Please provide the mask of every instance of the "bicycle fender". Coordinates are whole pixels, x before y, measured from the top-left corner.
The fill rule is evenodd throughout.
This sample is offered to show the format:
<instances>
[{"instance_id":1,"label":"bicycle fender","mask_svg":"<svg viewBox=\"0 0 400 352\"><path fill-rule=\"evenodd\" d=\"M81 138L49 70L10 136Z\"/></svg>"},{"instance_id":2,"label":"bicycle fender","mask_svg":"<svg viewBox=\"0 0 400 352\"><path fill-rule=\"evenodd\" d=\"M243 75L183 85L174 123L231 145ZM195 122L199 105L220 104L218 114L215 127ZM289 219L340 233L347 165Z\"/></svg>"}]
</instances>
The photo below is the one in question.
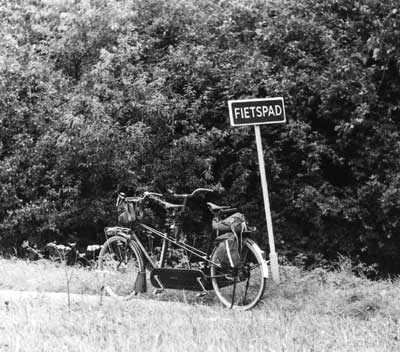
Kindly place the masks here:
<instances>
[{"instance_id":1,"label":"bicycle fender","mask_svg":"<svg viewBox=\"0 0 400 352\"><path fill-rule=\"evenodd\" d=\"M262 265L265 279L266 278L270 277L269 276L268 264L266 259L265 258L265 252L259 247L257 243L250 239L247 239L248 242L254 247L255 251L259 254L262 259Z\"/></svg>"},{"instance_id":2,"label":"bicycle fender","mask_svg":"<svg viewBox=\"0 0 400 352\"><path fill-rule=\"evenodd\" d=\"M143 254L142 256L142 251L138 244L136 242L132 241L131 240L129 244L132 249L137 251L138 255L138 256L142 257L143 262L144 261Z\"/></svg>"}]
</instances>

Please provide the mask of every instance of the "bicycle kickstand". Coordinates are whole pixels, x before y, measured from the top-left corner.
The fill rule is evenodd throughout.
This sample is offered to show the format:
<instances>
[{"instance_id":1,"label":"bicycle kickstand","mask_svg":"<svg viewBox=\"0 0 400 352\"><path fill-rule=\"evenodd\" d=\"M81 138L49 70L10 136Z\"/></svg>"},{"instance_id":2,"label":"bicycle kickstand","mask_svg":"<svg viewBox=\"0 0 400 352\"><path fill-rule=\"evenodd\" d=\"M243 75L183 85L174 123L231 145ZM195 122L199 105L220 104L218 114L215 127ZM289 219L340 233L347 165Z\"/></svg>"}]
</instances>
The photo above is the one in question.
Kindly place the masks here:
<instances>
[{"instance_id":1,"label":"bicycle kickstand","mask_svg":"<svg viewBox=\"0 0 400 352\"><path fill-rule=\"evenodd\" d=\"M196 295L198 297L203 297L207 295L208 295L208 291L205 288L202 282L200 276L199 278L198 276L197 281L202 289L202 292L201 292Z\"/></svg>"},{"instance_id":2,"label":"bicycle kickstand","mask_svg":"<svg viewBox=\"0 0 400 352\"><path fill-rule=\"evenodd\" d=\"M153 294L159 294L163 293L165 289L163 285L159 279L158 275L155 275L154 277L158 284L159 284L160 288L155 289L153 292Z\"/></svg>"}]
</instances>

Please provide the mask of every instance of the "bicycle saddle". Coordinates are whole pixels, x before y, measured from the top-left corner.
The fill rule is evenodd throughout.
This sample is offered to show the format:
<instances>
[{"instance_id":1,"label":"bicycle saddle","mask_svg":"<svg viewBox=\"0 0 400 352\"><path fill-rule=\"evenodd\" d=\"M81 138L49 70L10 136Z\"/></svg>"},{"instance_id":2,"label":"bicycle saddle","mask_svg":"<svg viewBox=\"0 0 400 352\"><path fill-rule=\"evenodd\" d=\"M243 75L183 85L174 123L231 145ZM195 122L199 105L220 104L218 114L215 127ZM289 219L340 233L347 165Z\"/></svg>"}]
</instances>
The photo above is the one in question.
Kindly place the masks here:
<instances>
[{"instance_id":1,"label":"bicycle saddle","mask_svg":"<svg viewBox=\"0 0 400 352\"><path fill-rule=\"evenodd\" d=\"M229 206L219 206L210 202L205 203L208 205L211 211L224 210L232 208Z\"/></svg>"}]
</instances>

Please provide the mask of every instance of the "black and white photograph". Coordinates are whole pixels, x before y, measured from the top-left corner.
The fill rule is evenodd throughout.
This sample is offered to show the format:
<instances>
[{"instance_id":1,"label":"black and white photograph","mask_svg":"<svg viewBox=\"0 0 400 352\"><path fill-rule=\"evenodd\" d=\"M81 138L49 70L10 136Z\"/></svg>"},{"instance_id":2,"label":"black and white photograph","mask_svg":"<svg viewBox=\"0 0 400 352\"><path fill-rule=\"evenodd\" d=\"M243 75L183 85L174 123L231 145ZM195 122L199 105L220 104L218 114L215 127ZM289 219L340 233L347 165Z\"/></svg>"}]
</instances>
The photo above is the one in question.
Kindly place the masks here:
<instances>
[{"instance_id":1,"label":"black and white photograph","mask_svg":"<svg viewBox=\"0 0 400 352\"><path fill-rule=\"evenodd\" d=\"M400 0L0 0L0 352L235 352L400 352Z\"/></svg>"}]
</instances>

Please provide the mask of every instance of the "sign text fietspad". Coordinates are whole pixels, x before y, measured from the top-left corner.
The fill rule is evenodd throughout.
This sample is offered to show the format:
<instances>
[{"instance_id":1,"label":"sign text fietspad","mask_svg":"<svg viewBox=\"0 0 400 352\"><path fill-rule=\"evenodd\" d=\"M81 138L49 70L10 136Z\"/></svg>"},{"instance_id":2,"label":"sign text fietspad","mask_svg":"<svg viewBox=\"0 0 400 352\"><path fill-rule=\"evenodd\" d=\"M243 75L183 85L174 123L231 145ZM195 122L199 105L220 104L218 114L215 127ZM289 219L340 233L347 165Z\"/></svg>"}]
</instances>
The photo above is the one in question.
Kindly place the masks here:
<instances>
[{"instance_id":1,"label":"sign text fietspad","mask_svg":"<svg viewBox=\"0 0 400 352\"><path fill-rule=\"evenodd\" d=\"M230 122L231 126L240 126L262 124L269 124L286 122L285 110L283 98L279 97L275 98L250 99L238 100L230 100L228 103L230 118Z\"/></svg>"}]
</instances>

